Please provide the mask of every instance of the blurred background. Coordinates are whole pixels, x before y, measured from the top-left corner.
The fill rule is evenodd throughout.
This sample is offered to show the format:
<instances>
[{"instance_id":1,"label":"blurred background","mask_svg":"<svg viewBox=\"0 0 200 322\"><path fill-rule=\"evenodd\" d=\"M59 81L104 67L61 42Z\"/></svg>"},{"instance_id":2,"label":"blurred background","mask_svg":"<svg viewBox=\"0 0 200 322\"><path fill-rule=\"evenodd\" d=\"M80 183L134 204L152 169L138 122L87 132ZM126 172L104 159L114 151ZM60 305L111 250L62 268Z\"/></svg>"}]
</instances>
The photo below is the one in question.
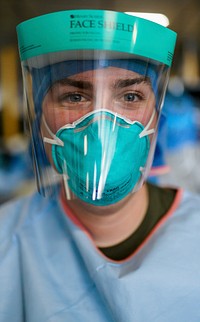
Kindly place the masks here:
<instances>
[{"instance_id":1,"label":"blurred background","mask_svg":"<svg viewBox=\"0 0 200 322\"><path fill-rule=\"evenodd\" d=\"M23 91L21 71L20 67L15 29L17 24L27 19L50 12L62 10L87 8L104 9L128 12L139 12L160 13L166 15L169 20L169 27L178 33L178 39L165 103L163 108L166 118L166 128L165 135L159 134L159 140L163 147L161 152L162 156L162 162L170 167L160 168L158 162L157 171L152 171L151 180L161 184L171 184L189 189L200 194L200 173L199 169L200 157L200 38L200 0L142 0L75 0L71 1L63 0L51 0L47 1L39 0L0 0L0 7L0 204L12 198L32 191L35 187L32 164L27 149L29 145L29 138L24 131L23 116Z\"/></svg>"}]
</instances>

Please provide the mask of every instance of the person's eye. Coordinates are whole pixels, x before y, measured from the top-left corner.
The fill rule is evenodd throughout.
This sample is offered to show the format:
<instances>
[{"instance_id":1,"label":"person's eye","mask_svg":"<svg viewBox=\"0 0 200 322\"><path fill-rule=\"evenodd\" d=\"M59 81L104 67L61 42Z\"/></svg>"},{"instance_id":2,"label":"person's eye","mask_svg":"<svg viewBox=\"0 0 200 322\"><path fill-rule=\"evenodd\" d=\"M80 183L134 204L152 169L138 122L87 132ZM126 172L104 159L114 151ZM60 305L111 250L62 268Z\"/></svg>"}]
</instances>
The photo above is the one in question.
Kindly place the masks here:
<instances>
[{"instance_id":1,"label":"person's eye","mask_svg":"<svg viewBox=\"0 0 200 322\"><path fill-rule=\"evenodd\" d=\"M124 95L123 97L124 101L129 102L137 102L141 100L142 100L142 95L138 94L139 93L135 93L129 92L131 93L124 94Z\"/></svg>"},{"instance_id":2,"label":"person's eye","mask_svg":"<svg viewBox=\"0 0 200 322\"><path fill-rule=\"evenodd\" d=\"M78 93L68 93L70 94L65 94L60 97L60 101L70 103L78 103L87 101L85 97Z\"/></svg>"}]
</instances>

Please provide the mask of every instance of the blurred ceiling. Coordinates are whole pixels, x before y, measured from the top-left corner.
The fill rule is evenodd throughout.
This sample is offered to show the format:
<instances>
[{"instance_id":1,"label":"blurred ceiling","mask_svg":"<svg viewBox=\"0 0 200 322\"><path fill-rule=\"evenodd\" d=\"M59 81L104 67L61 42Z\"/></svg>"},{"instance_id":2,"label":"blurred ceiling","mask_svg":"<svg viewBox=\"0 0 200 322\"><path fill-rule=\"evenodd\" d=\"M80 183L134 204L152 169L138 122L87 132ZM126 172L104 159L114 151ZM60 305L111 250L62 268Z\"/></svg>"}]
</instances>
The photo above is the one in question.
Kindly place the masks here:
<instances>
[{"instance_id":1,"label":"blurred ceiling","mask_svg":"<svg viewBox=\"0 0 200 322\"><path fill-rule=\"evenodd\" d=\"M198 43L200 43L200 0L141 0L70 0L50 0L46 1L38 0L30 1L32 0L0 0L0 46L10 43L16 42L16 37L15 28L18 23L35 16L50 12L69 9L85 8L104 9L122 11L154 12L166 14L170 21L170 28L179 33L179 42L186 38L194 39Z\"/></svg>"},{"instance_id":2,"label":"blurred ceiling","mask_svg":"<svg viewBox=\"0 0 200 322\"><path fill-rule=\"evenodd\" d=\"M193 48L195 51L198 62L200 58L200 0L128 0L50 0L46 1L42 0L0 0L0 49L6 45L13 44L17 45L16 31L15 30L17 24L27 19L43 14L61 10L74 9L81 9L88 8L113 10L125 12L128 11L140 12L161 13L165 14L168 18L170 22L169 27L178 33L178 37L174 59L173 68L176 74L180 70L183 58L182 56L188 47ZM187 60L189 63L189 70L191 69L190 64L190 56ZM194 68L199 70L200 74L200 68Z\"/></svg>"}]
</instances>

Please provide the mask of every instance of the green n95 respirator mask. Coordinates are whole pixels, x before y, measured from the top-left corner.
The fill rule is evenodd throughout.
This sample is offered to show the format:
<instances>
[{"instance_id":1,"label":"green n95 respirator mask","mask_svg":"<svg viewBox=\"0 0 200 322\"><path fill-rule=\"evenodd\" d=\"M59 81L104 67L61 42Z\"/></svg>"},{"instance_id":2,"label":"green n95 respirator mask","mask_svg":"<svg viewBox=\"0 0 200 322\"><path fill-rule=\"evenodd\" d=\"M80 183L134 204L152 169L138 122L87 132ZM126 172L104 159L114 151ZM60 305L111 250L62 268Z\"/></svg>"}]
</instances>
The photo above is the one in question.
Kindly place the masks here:
<instances>
[{"instance_id":1,"label":"green n95 respirator mask","mask_svg":"<svg viewBox=\"0 0 200 322\"><path fill-rule=\"evenodd\" d=\"M53 139L43 138L46 143L52 144L52 158L57 171L63 175L66 193L70 199L70 190L78 197L84 201L96 205L104 206L115 203L122 199L133 190L140 178L148 157L150 145L148 134L153 133L153 129L149 130L144 128L142 124L136 121L131 122L108 111L96 111L83 117L72 124L68 124L60 128L55 135L48 130Z\"/></svg>"},{"instance_id":2,"label":"green n95 respirator mask","mask_svg":"<svg viewBox=\"0 0 200 322\"><path fill-rule=\"evenodd\" d=\"M157 135L157 131L174 51L176 35L173 31L147 20L118 12L99 10L68 10L37 17L21 23L17 28L20 55L22 67L26 108L26 117L31 140L31 148L39 191L45 196L54 194L63 186L66 199L77 198L94 205L105 206L115 203L139 189L147 177L153 161Z\"/></svg>"}]
</instances>

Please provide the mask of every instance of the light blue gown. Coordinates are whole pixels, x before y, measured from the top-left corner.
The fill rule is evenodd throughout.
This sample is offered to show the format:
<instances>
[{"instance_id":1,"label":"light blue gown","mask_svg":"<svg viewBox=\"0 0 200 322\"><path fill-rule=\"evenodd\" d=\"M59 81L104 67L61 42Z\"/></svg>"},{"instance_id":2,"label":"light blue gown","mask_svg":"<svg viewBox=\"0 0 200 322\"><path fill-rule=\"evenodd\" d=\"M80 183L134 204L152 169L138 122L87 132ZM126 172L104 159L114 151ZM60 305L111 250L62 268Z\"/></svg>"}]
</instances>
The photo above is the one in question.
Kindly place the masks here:
<instances>
[{"instance_id":1,"label":"light blue gown","mask_svg":"<svg viewBox=\"0 0 200 322\"><path fill-rule=\"evenodd\" d=\"M127 260L122 262L114 262L103 256L95 247L91 239L70 217L66 215L59 201L46 199L36 194L8 204L2 207L0 211L0 322L129 322L200 322L200 197L186 193L179 192L178 196L170 211L136 253Z\"/></svg>"}]
</instances>

